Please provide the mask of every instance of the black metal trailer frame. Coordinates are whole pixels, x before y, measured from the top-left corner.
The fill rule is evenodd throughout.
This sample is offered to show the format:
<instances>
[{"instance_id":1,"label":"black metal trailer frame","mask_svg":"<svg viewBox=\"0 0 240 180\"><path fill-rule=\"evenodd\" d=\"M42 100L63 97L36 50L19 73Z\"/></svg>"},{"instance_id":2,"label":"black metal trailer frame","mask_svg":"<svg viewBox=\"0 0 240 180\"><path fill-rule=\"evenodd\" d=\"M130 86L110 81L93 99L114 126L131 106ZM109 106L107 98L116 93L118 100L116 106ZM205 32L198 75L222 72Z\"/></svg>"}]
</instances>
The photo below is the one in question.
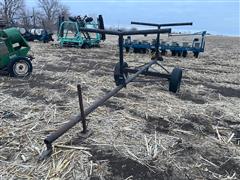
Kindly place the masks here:
<instances>
[{"instance_id":1,"label":"black metal trailer frame","mask_svg":"<svg viewBox=\"0 0 240 180\"><path fill-rule=\"evenodd\" d=\"M44 140L44 142L47 148L40 157L41 160L49 156L52 152L52 143L61 136L78 123L82 121L83 129L82 134L87 134L86 117L96 109L100 106L102 106L106 101L117 93L128 84L136 79L140 74L145 75L164 78L169 80L169 90L175 93L179 89L181 81L182 75L182 70L178 68L174 68L171 74L161 65L157 59L154 59L144 65L137 68L129 68L124 60L123 55L123 36L130 35L142 35L151 34L170 33L172 29L162 29L131 31L117 31L103 30L95 29L81 28L81 31L99 33L103 34L116 35L118 36L119 52L119 62L116 64L114 72L114 78L117 86L111 91L96 101L90 106L84 110L81 89L80 85L77 85L78 89L80 112L77 116L73 117L70 121L61 126L59 129L47 136ZM152 65L157 65L161 67L166 73L162 73L153 71L149 71ZM129 73L133 73L133 75L129 77L126 75Z\"/></svg>"}]
</instances>

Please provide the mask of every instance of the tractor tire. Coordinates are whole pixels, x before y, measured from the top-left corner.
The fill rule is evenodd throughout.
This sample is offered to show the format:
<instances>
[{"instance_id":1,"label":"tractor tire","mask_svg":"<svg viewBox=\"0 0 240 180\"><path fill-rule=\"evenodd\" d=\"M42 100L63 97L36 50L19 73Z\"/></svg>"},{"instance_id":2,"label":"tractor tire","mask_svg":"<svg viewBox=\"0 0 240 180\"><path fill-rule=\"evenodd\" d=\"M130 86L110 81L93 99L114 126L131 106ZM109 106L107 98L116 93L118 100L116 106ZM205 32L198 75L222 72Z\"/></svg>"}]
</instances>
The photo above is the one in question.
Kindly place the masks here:
<instances>
[{"instance_id":1,"label":"tractor tire","mask_svg":"<svg viewBox=\"0 0 240 180\"><path fill-rule=\"evenodd\" d=\"M188 51L183 51L182 56L185 57L186 57L188 53L186 52Z\"/></svg>"},{"instance_id":2,"label":"tractor tire","mask_svg":"<svg viewBox=\"0 0 240 180\"><path fill-rule=\"evenodd\" d=\"M122 84L122 78L120 74L120 63L119 62L115 65L114 70L114 79L116 86L120 86L118 85ZM123 67L124 69L128 67L128 64L125 62L124 61ZM126 79L128 77L128 73L124 73L124 78Z\"/></svg>"},{"instance_id":3,"label":"tractor tire","mask_svg":"<svg viewBox=\"0 0 240 180\"><path fill-rule=\"evenodd\" d=\"M169 91L175 93L180 89L180 87L182 76L182 69L178 68L174 68L171 74L171 77L169 81Z\"/></svg>"},{"instance_id":4,"label":"tractor tire","mask_svg":"<svg viewBox=\"0 0 240 180\"><path fill-rule=\"evenodd\" d=\"M9 73L11 77L24 77L29 76L32 72L32 64L30 60L28 59L30 58L24 57L18 57L16 58L12 59L8 66L8 73Z\"/></svg>"}]
</instances>

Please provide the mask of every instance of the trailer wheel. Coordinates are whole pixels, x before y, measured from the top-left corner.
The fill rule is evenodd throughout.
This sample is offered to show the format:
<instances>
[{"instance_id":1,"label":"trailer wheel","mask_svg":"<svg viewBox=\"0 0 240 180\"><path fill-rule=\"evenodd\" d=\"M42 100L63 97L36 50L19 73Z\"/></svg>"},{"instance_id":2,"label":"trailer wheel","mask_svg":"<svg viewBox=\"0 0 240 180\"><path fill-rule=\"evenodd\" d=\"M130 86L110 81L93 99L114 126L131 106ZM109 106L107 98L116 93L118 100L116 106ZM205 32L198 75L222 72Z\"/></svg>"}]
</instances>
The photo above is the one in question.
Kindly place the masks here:
<instances>
[{"instance_id":1,"label":"trailer wheel","mask_svg":"<svg viewBox=\"0 0 240 180\"><path fill-rule=\"evenodd\" d=\"M8 73L9 73L11 77L24 77L29 76L32 72L32 64L30 60L26 57L18 57L14 59L9 63L8 68Z\"/></svg>"},{"instance_id":2,"label":"trailer wheel","mask_svg":"<svg viewBox=\"0 0 240 180\"><path fill-rule=\"evenodd\" d=\"M116 86L120 85L120 83L121 85L123 81L123 77L120 75L120 63L119 62L115 65L114 70L114 78ZM123 67L124 69L128 67L128 65L125 61L123 64ZM126 79L128 77L128 73L126 72L124 72L124 78Z\"/></svg>"},{"instance_id":3,"label":"trailer wheel","mask_svg":"<svg viewBox=\"0 0 240 180\"><path fill-rule=\"evenodd\" d=\"M169 83L169 91L175 93L180 89L180 87L182 76L182 69L178 68L174 68L171 74L171 77Z\"/></svg>"},{"instance_id":4,"label":"trailer wheel","mask_svg":"<svg viewBox=\"0 0 240 180\"><path fill-rule=\"evenodd\" d=\"M182 56L185 57L187 56L187 51L183 51Z\"/></svg>"}]
</instances>

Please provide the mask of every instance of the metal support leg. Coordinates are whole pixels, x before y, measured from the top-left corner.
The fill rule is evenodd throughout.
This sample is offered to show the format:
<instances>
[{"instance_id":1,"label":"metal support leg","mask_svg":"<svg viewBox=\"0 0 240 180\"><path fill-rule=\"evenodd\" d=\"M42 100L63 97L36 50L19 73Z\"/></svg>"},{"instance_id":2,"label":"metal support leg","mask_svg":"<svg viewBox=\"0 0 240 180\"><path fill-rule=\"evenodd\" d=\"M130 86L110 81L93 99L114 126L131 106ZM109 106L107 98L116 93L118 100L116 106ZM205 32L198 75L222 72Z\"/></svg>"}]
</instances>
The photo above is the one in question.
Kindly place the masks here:
<instances>
[{"instance_id":1,"label":"metal support leg","mask_svg":"<svg viewBox=\"0 0 240 180\"><path fill-rule=\"evenodd\" d=\"M160 33L157 33L157 39L155 49L156 47L155 52L156 50L155 57L153 59L161 61L163 61L163 59L160 55L159 51L160 43ZM160 30L161 26L158 26L158 30Z\"/></svg>"},{"instance_id":2,"label":"metal support leg","mask_svg":"<svg viewBox=\"0 0 240 180\"><path fill-rule=\"evenodd\" d=\"M86 120L84 112L83 100L82 95L81 85L79 83L77 86L78 93L79 103L80 111L82 122L83 131L81 132L85 134L87 131Z\"/></svg>"},{"instance_id":3,"label":"metal support leg","mask_svg":"<svg viewBox=\"0 0 240 180\"><path fill-rule=\"evenodd\" d=\"M124 71L124 66L123 51L123 44L124 38L123 40L123 35L119 35L119 56L120 70L120 83L126 86L125 82Z\"/></svg>"}]
</instances>

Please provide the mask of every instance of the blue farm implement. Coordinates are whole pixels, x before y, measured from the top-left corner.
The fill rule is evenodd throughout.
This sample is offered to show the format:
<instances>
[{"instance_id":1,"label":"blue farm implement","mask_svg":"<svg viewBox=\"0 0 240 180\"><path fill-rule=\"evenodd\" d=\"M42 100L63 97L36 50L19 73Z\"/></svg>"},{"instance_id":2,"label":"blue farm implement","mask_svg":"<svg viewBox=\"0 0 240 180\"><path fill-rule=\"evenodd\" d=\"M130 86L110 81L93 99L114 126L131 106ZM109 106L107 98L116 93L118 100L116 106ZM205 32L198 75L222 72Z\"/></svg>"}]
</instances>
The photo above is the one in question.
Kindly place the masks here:
<instances>
[{"instance_id":1,"label":"blue farm implement","mask_svg":"<svg viewBox=\"0 0 240 180\"><path fill-rule=\"evenodd\" d=\"M126 40L125 38L124 46L126 50L126 52L130 52L130 50L136 53L156 52L156 55L158 58L159 54L159 50L161 53L161 55L166 55L169 50L173 56L177 56L175 55L186 57L189 52L193 53L194 57L198 57L200 52L204 52L205 44L205 39L206 31L202 31L204 32L189 34L169 34L169 36L192 36L194 37L192 43L186 42L179 43L177 42L173 42L170 44L164 41L160 41L159 37L151 42L145 41L131 40L131 38L129 35ZM155 26L159 28L159 29L163 26L175 26L192 25L192 23L181 23L161 24L143 23L141 22L131 22L131 24L143 25L150 26ZM198 39L197 36L202 36Z\"/></svg>"}]
</instances>

